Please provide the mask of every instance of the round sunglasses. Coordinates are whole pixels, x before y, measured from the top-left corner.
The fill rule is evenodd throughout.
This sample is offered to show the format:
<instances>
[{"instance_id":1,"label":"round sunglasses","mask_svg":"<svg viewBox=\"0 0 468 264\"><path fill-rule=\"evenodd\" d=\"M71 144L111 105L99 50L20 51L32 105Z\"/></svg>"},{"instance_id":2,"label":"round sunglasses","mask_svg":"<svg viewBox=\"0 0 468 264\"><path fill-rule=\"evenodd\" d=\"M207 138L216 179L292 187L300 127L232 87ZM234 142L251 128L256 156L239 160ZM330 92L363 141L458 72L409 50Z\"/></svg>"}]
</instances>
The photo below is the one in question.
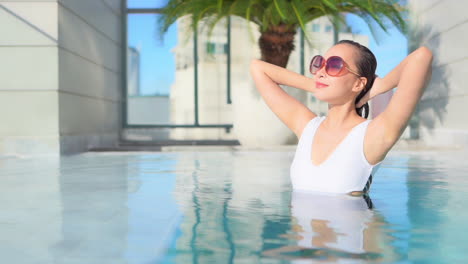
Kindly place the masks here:
<instances>
[{"instance_id":1,"label":"round sunglasses","mask_svg":"<svg viewBox=\"0 0 468 264\"><path fill-rule=\"evenodd\" d=\"M351 70L344 60L341 57L337 56L333 56L329 57L326 61L324 57L320 55L317 55L312 58L309 69L311 73L315 75L321 68L325 66L325 70L328 75L333 76L339 76L343 74L344 74L344 69L345 69L351 73L359 77L362 77L355 71Z\"/></svg>"}]
</instances>

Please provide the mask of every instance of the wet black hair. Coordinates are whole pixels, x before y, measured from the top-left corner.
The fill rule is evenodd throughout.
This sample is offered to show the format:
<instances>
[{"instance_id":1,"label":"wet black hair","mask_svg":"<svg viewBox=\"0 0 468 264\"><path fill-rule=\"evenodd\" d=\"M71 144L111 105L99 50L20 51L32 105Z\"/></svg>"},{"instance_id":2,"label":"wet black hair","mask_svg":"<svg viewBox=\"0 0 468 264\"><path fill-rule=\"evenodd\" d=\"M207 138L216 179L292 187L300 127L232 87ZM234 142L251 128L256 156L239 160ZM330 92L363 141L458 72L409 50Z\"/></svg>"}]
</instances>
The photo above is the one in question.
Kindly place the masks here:
<instances>
[{"instance_id":1,"label":"wet black hair","mask_svg":"<svg viewBox=\"0 0 468 264\"><path fill-rule=\"evenodd\" d=\"M366 86L364 88L356 98L355 103L357 104L371 88L374 82L376 77L375 73L377 65L377 61L373 53L366 47L357 42L350 40L341 40L336 44L347 44L352 46L356 48L359 54L356 64L358 72L361 77L365 77L367 80ZM358 108L356 108L356 112L362 117L367 118L369 114L369 104L367 103L362 106Z\"/></svg>"}]
</instances>

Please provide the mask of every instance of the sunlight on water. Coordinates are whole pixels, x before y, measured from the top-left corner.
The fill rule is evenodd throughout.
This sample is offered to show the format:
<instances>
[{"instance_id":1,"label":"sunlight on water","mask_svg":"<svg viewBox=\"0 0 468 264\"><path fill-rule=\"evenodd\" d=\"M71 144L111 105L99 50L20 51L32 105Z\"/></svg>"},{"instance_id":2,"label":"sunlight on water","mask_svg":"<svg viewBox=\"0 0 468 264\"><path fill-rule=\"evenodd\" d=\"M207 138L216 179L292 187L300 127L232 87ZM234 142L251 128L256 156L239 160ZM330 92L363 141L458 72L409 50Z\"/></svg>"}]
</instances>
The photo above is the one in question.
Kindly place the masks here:
<instances>
[{"instance_id":1,"label":"sunlight on water","mask_svg":"<svg viewBox=\"0 0 468 264\"><path fill-rule=\"evenodd\" d=\"M377 262L403 262L407 260L434 263L462 259L458 252L448 256L443 251L463 246L451 244L450 239L457 237L457 229L446 225L449 220L449 200L456 199L448 190L464 184L460 197L465 197L468 192L467 181L455 174L465 169L461 163L455 168L447 165L446 161L431 157L424 159L412 154L390 156L377 174L369 201L359 197L292 192L289 183L288 173L291 156L284 153L237 153L233 154L204 154L197 157L193 174L178 177L174 195L185 218L178 230L179 236L175 244L165 255L172 257L170 262L185 263L204 263L208 262L227 263L242 261L249 263L263 262L268 263L294 262L304 260L344 260L348 263ZM452 187L448 180L449 176L460 181ZM443 239L448 239L446 249L438 243Z\"/></svg>"},{"instance_id":2,"label":"sunlight on water","mask_svg":"<svg viewBox=\"0 0 468 264\"><path fill-rule=\"evenodd\" d=\"M461 263L468 258L468 239L466 235L468 184L468 166L460 153L442 152L391 152L375 176L369 197L292 192L289 179L289 167L293 157L292 152L234 152L124 153L89 153L70 157L39 159L0 159L1 201L4 209L0 217L0 231L5 242L0 245L3 258L10 263L28 263L32 260L45 263L75 263L79 260L91 263L320 263L325 261L344 263ZM18 254L23 248L28 248L28 254Z\"/></svg>"}]
</instances>

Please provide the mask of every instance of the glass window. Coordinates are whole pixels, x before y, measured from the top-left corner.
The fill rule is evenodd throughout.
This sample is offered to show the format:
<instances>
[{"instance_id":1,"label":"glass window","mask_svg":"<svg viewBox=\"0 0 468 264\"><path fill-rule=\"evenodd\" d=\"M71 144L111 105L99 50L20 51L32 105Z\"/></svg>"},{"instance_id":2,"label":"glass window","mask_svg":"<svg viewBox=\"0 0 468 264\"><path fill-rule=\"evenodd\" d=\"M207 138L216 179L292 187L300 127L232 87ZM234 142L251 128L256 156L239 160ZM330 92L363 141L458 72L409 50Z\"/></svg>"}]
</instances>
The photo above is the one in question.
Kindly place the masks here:
<instances>
[{"instance_id":1,"label":"glass window","mask_svg":"<svg viewBox=\"0 0 468 264\"><path fill-rule=\"evenodd\" d=\"M168 0L127 0L127 7L130 8L161 8L165 6L168 2Z\"/></svg>"},{"instance_id":2,"label":"glass window","mask_svg":"<svg viewBox=\"0 0 468 264\"><path fill-rule=\"evenodd\" d=\"M331 25L327 25L325 28L325 32L331 32L332 30L333 29Z\"/></svg>"},{"instance_id":3,"label":"glass window","mask_svg":"<svg viewBox=\"0 0 468 264\"><path fill-rule=\"evenodd\" d=\"M156 35L158 14L128 14L128 22L127 79L127 124L171 124L171 101L182 96L186 100L191 113L194 111L193 96L194 83L193 66L190 70L188 65L193 64L193 48L180 48L178 41L178 23L174 24L162 38ZM186 114L187 118L179 123L185 124L193 122L193 114ZM182 94L174 93L174 89L177 85L184 86ZM183 72L183 77L177 79L176 73Z\"/></svg>"},{"instance_id":4,"label":"glass window","mask_svg":"<svg viewBox=\"0 0 468 264\"><path fill-rule=\"evenodd\" d=\"M209 54L227 54L227 49L228 45L225 43L219 43L207 42L206 45L206 53Z\"/></svg>"},{"instance_id":5,"label":"glass window","mask_svg":"<svg viewBox=\"0 0 468 264\"><path fill-rule=\"evenodd\" d=\"M235 139L235 135L224 128L232 126L233 118L230 87L231 83L247 87L249 73L244 68L253 58L259 56L251 48L252 43L248 37L248 30L243 19L233 19L234 29L231 35L236 37L231 39L231 44L228 43L228 20L220 20L210 35L200 25L196 43L194 34L189 30L190 18L180 18L162 38L157 35L158 11L151 8L162 8L168 1L128 0L128 8L138 9L127 13L127 84L126 125L145 125L159 129L165 126L164 139L184 140L203 139ZM205 126L201 128L194 128L195 124ZM155 134L158 140L164 138ZM233 47L230 55L229 46ZM197 59L197 64L195 64L195 54Z\"/></svg>"},{"instance_id":6,"label":"glass window","mask_svg":"<svg viewBox=\"0 0 468 264\"><path fill-rule=\"evenodd\" d=\"M209 54L214 54L215 52L215 43L211 43L210 42L206 43L206 52Z\"/></svg>"},{"instance_id":7,"label":"glass window","mask_svg":"<svg viewBox=\"0 0 468 264\"><path fill-rule=\"evenodd\" d=\"M312 26L312 31L315 32L319 32L320 30L320 24L313 23Z\"/></svg>"}]
</instances>

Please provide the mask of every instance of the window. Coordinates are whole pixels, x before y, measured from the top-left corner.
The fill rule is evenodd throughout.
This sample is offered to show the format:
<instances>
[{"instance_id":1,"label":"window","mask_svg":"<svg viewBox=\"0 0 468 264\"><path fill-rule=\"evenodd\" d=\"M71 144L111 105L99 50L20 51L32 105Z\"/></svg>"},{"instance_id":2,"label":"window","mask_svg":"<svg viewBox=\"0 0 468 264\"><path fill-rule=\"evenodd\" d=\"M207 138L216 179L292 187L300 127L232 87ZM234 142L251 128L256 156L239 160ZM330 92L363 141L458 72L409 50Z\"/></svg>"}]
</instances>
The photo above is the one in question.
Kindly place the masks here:
<instances>
[{"instance_id":1,"label":"window","mask_svg":"<svg viewBox=\"0 0 468 264\"><path fill-rule=\"evenodd\" d=\"M181 59L184 55L189 57L186 61L193 62L193 49L181 49L178 39L178 22L171 26L164 37L164 41L160 41L154 34L159 14L146 14L132 13L127 15L127 98L126 121L128 125L154 125L171 123L171 117L170 100L174 97L173 90L177 75L182 70L176 69L176 64L184 63ZM183 85L188 89L193 88L193 82L188 82ZM179 51L187 51L184 53Z\"/></svg>"},{"instance_id":2,"label":"window","mask_svg":"<svg viewBox=\"0 0 468 264\"><path fill-rule=\"evenodd\" d=\"M319 32L320 30L320 24L313 23L312 27L312 31L315 32Z\"/></svg>"},{"instance_id":3,"label":"window","mask_svg":"<svg viewBox=\"0 0 468 264\"><path fill-rule=\"evenodd\" d=\"M206 53L209 54L226 54L227 52L227 44L225 43L219 43L207 42L206 45Z\"/></svg>"},{"instance_id":4,"label":"window","mask_svg":"<svg viewBox=\"0 0 468 264\"><path fill-rule=\"evenodd\" d=\"M161 8L165 6L167 4L168 0L127 0L127 4L128 8Z\"/></svg>"},{"instance_id":5,"label":"window","mask_svg":"<svg viewBox=\"0 0 468 264\"><path fill-rule=\"evenodd\" d=\"M127 65L126 70L126 96L123 122L124 128L131 128L125 136L126 139L159 140L204 140L208 139L229 140L233 137L230 130L233 126L230 122L231 116L230 72L229 35L228 21L220 23L216 26L212 40L201 30L194 34L186 29L190 25L182 18L172 25L161 39L155 35L160 14L160 8L166 4L167 0L127 0L126 19L126 38L127 45L125 49Z\"/></svg>"},{"instance_id":6,"label":"window","mask_svg":"<svg viewBox=\"0 0 468 264\"><path fill-rule=\"evenodd\" d=\"M209 54L214 54L215 52L215 43L206 43L206 52Z\"/></svg>"}]
</instances>

